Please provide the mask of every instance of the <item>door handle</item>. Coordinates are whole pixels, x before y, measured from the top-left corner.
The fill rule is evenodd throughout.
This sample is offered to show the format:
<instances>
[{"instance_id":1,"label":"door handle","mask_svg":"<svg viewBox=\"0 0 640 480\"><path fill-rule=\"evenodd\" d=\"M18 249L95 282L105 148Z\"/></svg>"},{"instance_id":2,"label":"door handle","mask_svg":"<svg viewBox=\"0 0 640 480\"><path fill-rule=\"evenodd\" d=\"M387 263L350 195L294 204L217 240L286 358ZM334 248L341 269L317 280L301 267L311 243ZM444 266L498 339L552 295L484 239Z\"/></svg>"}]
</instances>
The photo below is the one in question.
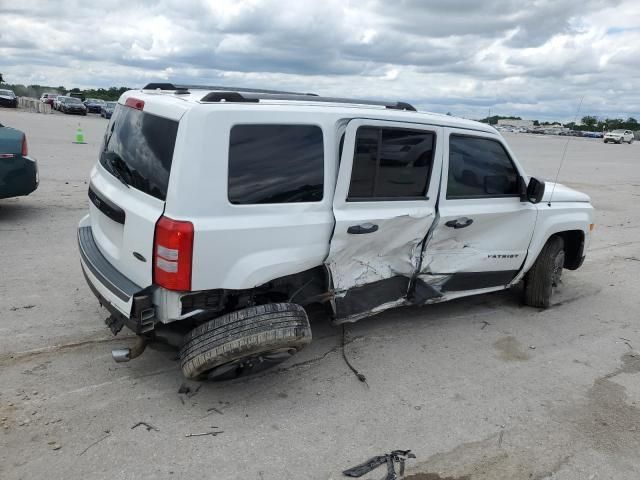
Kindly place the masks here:
<instances>
[{"instance_id":1,"label":"door handle","mask_svg":"<svg viewBox=\"0 0 640 480\"><path fill-rule=\"evenodd\" d=\"M349 234L366 234L376 232L378 229L378 225L369 223L365 223L360 225L355 225L348 227L347 232Z\"/></svg>"},{"instance_id":2,"label":"door handle","mask_svg":"<svg viewBox=\"0 0 640 480\"><path fill-rule=\"evenodd\" d=\"M467 227L473 223L473 219L463 217L453 220L451 220L445 223L446 226L451 228L458 229Z\"/></svg>"}]
</instances>

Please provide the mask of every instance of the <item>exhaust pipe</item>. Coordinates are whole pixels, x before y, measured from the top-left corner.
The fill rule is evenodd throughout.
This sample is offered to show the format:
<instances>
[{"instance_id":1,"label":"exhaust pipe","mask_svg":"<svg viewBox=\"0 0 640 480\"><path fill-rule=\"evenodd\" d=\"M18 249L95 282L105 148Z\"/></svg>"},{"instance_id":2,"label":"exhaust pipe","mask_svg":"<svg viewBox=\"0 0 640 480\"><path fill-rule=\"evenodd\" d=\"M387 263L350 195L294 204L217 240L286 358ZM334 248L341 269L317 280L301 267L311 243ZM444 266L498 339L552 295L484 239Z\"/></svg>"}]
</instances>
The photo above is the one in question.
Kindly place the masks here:
<instances>
[{"instance_id":1,"label":"exhaust pipe","mask_svg":"<svg viewBox=\"0 0 640 480\"><path fill-rule=\"evenodd\" d=\"M147 343L147 338L138 335L135 345L131 348L124 348L124 347L112 349L112 352L111 352L113 360L118 363L122 363L127 362L141 355L144 351L146 347Z\"/></svg>"}]
</instances>

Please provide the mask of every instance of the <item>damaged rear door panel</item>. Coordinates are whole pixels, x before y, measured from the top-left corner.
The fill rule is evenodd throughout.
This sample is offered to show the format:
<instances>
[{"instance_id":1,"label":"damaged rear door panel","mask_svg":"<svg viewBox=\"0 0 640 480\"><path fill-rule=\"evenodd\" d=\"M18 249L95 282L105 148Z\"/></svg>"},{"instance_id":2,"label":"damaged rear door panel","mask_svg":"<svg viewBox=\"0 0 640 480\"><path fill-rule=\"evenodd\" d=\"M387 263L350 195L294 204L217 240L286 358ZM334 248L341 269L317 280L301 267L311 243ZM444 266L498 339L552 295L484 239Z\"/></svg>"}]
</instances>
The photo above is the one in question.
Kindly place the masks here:
<instances>
[{"instance_id":1,"label":"damaged rear door panel","mask_svg":"<svg viewBox=\"0 0 640 480\"><path fill-rule=\"evenodd\" d=\"M376 312L405 302L412 279L420 264L423 242L436 216L436 203L442 165L442 141L443 131L441 127L375 120L353 119L347 126L333 205L335 227L326 263L332 275L337 321L353 321Z\"/></svg>"},{"instance_id":2,"label":"damaged rear door panel","mask_svg":"<svg viewBox=\"0 0 640 480\"><path fill-rule=\"evenodd\" d=\"M536 223L537 211L536 206L521 198L523 176L506 145L498 135L487 133L444 128L444 136L442 184L438 206L438 218L426 243L423 260L416 282L416 288L423 282L443 295L439 300L447 300L456 296L461 292L501 288L509 284L523 266Z\"/></svg>"}]
</instances>

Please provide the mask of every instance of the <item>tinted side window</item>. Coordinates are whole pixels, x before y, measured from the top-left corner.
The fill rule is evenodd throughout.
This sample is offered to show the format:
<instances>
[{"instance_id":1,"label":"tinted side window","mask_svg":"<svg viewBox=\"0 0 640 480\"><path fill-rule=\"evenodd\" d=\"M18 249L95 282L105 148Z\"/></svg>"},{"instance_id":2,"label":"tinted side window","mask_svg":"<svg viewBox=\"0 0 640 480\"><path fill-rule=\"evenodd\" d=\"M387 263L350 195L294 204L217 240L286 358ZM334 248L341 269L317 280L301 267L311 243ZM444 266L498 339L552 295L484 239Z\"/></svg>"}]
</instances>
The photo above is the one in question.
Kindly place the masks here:
<instances>
[{"instance_id":1,"label":"tinted side window","mask_svg":"<svg viewBox=\"0 0 640 480\"><path fill-rule=\"evenodd\" d=\"M421 198L426 194L433 159L435 136L432 132L394 128L360 127L357 132L352 172L348 200L379 198Z\"/></svg>"},{"instance_id":2,"label":"tinted side window","mask_svg":"<svg viewBox=\"0 0 640 480\"><path fill-rule=\"evenodd\" d=\"M237 125L232 128L230 135L228 192L229 201L234 204L313 202L321 201L323 197L324 168L323 135L320 127L311 125Z\"/></svg>"},{"instance_id":3,"label":"tinted side window","mask_svg":"<svg viewBox=\"0 0 640 480\"><path fill-rule=\"evenodd\" d=\"M447 199L478 197L487 197L518 196L518 173L503 146L497 141L485 138L451 135L450 142L449 167L447 189Z\"/></svg>"}]
</instances>

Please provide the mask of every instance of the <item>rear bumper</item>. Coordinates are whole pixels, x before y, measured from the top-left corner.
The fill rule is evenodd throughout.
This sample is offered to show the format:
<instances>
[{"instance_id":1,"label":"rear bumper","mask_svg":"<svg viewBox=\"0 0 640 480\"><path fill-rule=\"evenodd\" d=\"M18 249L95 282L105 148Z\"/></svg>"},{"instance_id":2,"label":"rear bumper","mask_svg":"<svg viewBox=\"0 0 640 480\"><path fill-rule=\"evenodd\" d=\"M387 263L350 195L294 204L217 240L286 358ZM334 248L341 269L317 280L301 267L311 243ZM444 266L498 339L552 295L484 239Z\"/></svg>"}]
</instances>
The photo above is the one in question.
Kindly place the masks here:
<instances>
[{"instance_id":1,"label":"rear bumper","mask_svg":"<svg viewBox=\"0 0 640 480\"><path fill-rule=\"evenodd\" d=\"M96 245L87 216L81 221L78 231L78 242L81 264L85 278L91 290L101 303L110 313L115 321L126 326L137 334L148 332L153 330L155 322L155 310L152 303L152 294L149 288L144 289L131 281L110 264L102 254Z\"/></svg>"},{"instance_id":2,"label":"rear bumper","mask_svg":"<svg viewBox=\"0 0 640 480\"><path fill-rule=\"evenodd\" d=\"M20 155L16 155L12 157L0 160L0 198L8 198L28 195L37 189L39 183L38 168L36 160Z\"/></svg>"}]
</instances>

